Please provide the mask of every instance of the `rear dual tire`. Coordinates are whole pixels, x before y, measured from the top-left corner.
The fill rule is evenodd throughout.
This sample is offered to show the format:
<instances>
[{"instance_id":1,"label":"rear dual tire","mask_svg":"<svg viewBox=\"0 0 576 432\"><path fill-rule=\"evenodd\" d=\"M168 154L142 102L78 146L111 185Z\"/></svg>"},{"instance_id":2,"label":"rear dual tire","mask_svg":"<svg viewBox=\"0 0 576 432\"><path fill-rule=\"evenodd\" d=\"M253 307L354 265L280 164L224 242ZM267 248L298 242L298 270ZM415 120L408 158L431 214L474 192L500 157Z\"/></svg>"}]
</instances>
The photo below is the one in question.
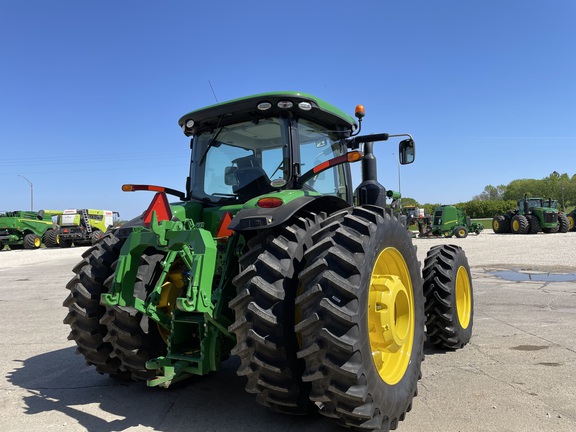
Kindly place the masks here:
<instances>
[{"instance_id":1,"label":"rear dual tire","mask_svg":"<svg viewBox=\"0 0 576 432\"><path fill-rule=\"evenodd\" d=\"M296 303L301 317L295 328L302 341L298 357L305 360L306 369L302 379L312 385L311 398L319 408L321 415L336 418L343 426L366 430L393 430L411 409L413 397L417 394L417 383L421 375L420 366L423 359L424 327L424 298L419 264L410 236L401 224L378 207L362 206L345 210L324 222L322 230L314 236L314 245L306 254L307 268L301 273L299 293Z\"/></svg>"},{"instance_id":2,"label":"rear dual tire","mask_svg":"<svg viewBox=\"0 0 576 432\"><path fill-rule=\"evenodd\" d=\"M130 308L106 307L100 303L101 295L109 292L120 251L124 241L112 235L107 235L97 244L83 253L83 259L73 270L76 276L65 286L70 292L63 304L68 310L64 323L69 325L71 329L68 339L74 341L77 346L77 353L82 355L88 365L93 365L99 373L109 375L115 378L141 380L151 376L151 372L145 369L145 362L165 351L165 345L157 333L155 325L145 329L141 314ZM154 259L143 255L134 289L136 293L145 292L154 275Z\"/></svg>"}]
</instances>

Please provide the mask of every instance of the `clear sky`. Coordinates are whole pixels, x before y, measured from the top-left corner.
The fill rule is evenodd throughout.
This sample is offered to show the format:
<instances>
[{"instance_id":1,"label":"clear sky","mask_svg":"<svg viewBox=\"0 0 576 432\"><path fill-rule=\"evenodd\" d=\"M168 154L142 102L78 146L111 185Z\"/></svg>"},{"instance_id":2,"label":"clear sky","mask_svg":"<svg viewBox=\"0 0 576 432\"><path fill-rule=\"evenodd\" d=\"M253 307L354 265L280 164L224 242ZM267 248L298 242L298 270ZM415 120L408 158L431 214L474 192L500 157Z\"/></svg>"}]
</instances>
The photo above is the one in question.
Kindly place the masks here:
<instances>
[{"instance_id":1,"label":"clear sky","mask_svg":"<svg viewBox=\"0 0 576 432\"><path fill-rule=\"evenodd\" d=\"M416 163L400 167L401 193L422 203L453 203L470 200L488 185L507 184L516 178L544 178L554 171L576 175L576 2L572 0L395 1L385 0L346 1L152 1L4 0L0 2L0 211L30 208L30 186L23 176L33 183L34 209L101 208L119 211L124 220L142 213L152 198L151 192L122 193L122 183L157 184L183 190L188 172L189 142L176 123L180 115L216 102L210 83L219 102L260 92L291 90L311 93L352 114L357 103L367 108L362 133L412 133L417 145ZM398 190L397 141L376 144L379 178L386 187Z\"/></svg>"}]
</instances>

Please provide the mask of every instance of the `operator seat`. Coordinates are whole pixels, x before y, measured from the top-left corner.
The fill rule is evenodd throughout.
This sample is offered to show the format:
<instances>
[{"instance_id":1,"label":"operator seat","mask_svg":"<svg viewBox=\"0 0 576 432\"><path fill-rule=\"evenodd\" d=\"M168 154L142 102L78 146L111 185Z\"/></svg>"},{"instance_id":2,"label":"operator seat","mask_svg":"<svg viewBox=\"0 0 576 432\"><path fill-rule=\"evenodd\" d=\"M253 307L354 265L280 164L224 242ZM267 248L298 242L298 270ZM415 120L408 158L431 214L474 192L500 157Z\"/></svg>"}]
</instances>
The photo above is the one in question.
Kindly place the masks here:
<instances>
[{"instance_id":1,"label":"operator seat","mask_svg":"<svg viewBox=\"0 0 576 432\"><path fill-rule=\"evenodd\" d=\"M274 190L270 184L270 180L265 171L261 168L259 159L254 156L247 156L233 160L238 167L235 173L237 183L232 188L234 193L238 195L242 199L247 199L270 192Z\"/></svg>"}]
</instances>

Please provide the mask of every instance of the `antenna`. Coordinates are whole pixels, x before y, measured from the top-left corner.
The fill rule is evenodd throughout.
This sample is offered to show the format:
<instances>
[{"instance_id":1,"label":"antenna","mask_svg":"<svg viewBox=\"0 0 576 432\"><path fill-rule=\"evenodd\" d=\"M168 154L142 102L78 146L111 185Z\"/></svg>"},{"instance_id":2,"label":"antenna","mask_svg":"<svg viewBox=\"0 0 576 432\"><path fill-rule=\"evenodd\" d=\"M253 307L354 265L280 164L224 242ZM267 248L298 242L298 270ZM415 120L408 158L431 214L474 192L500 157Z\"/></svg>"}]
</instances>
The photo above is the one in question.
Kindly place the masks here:
<instances>
[{"instance_id":1,"label":"antenna","mask_svg":"<svg viewBox=\"0 0 576 432\"><path fill-rule=\"evenodd\" d=\"M215 99L218 104L219 102L217 98L212 85L210 80L208 80L209 84Z\"/></svg>"}]
</instances>

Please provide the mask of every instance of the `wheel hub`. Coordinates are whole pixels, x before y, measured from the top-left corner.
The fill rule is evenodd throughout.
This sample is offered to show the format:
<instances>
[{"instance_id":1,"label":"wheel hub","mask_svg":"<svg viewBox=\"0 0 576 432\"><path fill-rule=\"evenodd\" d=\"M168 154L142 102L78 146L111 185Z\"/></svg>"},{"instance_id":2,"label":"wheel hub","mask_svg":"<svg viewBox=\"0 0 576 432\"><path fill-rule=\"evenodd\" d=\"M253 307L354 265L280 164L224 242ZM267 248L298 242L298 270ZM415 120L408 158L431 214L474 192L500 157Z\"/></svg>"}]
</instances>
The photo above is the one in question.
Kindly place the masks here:
<instances>
[{"instance_id":1,"label":"wheel hub","mask_svg":"<svg viewBox=\"0 0 576 432\"><path fill-rule=\"evenodd\" d=\"M410 275L403 257L395 248L386 248L379 256L375 264L370 283L368 303L368 323L369 337L373 360L380 376L386 383L392 385L401 380L407 369L410 360L414 338L414 305Z\"/></svg>"}]
</instances>

